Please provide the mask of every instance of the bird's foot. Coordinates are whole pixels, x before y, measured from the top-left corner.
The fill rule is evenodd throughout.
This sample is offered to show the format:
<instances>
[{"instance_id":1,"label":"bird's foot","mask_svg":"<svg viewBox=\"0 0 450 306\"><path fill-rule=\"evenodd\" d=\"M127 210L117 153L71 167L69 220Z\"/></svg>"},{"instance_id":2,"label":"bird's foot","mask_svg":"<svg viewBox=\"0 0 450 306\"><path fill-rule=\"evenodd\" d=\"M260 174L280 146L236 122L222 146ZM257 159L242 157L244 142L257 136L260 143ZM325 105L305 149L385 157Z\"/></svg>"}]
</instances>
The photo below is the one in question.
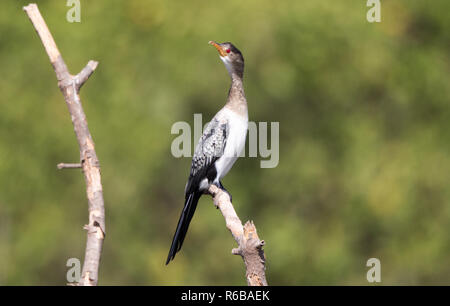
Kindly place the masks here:
<instances>
[{"instance_id":1,"label":"bird's foot","mask_svg":"<svg viewBox=\"0 0 450 306\"><path fill-rule=\"evenodd\" d=\"M219 184L218 188L219 188L226 193L227 193L228 197L229 196L231 204L232 202L232 196L225 188L221 182L219 182Z\"/></svg>"}]
</instances>

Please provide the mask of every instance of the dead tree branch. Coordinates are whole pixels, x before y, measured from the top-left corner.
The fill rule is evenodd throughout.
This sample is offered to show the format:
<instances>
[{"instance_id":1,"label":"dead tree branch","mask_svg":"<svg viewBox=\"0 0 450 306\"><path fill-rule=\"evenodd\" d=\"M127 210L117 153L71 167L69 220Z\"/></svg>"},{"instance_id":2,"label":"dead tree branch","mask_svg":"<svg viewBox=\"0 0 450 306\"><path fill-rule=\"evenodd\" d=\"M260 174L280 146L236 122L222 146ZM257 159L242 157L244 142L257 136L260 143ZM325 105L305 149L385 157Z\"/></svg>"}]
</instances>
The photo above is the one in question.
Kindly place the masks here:
<instances>
[{"instance_id":1,"label":"dead tree branch","mask_svg":"<svg viewBox=\"0 0 450 306\"><path fill-rule=\"evenodd\" d=\"M222 214L225 218L226 226L230 231L237 243L239 247L232 250L232 254L236 255L240 255L243 259L246 266L246 274L247 284L250 286L266 286L268 285L265 274L265 256L262 248L265 244L264 240L260 240L257 234L256 228L252 221L247 221L245 225L243 226L241 221L237 215L227 193L224 192L215 185L211 185L208 191L208 193L212 196L215 206L220 209Z\"/></svg>"},{"instance_id":2,"label":"dead tree branch","mask_svg":"<svg viewBox=\"0 0 450 306\"><path fill-rule=\"evenodd\" d=\"M28 16L41 40L56 74L59 87L64 96L73 124L80 151L80 164L60 164L57 168L72 168L81 167L85 178L88 202L89 214L89 224L84 226L87 231L87 240L84 263L81 278L78 285L97 285L98 279L98 271L103 241L105 236L105 218L104 205L99 162L94 147L94 143L88 128L85 114L82 107L79 94L79 90L96 68L98 63L94 61L89 61L86 67L78 74L74 76L70 74L68 69L44 20L40 13L36 4L30 4L23 8Z\"/></svg>"},{"instance_id":3,"label":"dead tree branch","mask_svg":"<svg viewBox=\"0 0 450 306\"><path fill-rule=\"evenodd\" d=\"M81 163L59 163L57 166L58 169L71 169L82 168L82 167Z\"/></svg>"}]
</instances>

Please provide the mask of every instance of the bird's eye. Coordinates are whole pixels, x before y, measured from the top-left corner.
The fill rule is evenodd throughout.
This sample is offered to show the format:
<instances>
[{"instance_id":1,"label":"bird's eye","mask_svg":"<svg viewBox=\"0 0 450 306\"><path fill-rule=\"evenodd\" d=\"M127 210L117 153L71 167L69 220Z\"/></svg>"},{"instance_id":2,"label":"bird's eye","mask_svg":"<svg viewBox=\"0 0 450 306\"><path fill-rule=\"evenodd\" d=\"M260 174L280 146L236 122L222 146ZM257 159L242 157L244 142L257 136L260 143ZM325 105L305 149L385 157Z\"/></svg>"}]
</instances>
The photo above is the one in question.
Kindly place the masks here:
<instances>
[{"instance_id":1,"label":"bird's eye","mask_svg":"<svg viewBox=\"0 0 450 306\"><path fill-rule=\"evenodd\" d=\"M232 51L230 49L226 49L226 52L229 53Z\"/></svg>"}]
</instances>

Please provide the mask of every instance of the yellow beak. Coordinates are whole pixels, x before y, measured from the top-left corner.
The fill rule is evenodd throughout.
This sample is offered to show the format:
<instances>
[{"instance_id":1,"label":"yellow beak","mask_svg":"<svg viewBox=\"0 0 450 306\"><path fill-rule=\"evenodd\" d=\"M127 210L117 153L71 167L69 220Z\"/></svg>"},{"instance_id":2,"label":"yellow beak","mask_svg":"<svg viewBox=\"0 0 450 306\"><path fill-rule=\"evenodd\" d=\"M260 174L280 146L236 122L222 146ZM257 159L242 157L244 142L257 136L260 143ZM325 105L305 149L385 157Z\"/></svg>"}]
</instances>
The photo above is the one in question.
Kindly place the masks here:
<instances>
[{"instance_id":1,"label":"yellow beak","mask_svg":"<svg viewBox=\"0 0 450 306\"><path fill-rule=\"evenodd\" d=\"M217 49L219 53L222 57L226 57L227 55L226 51L218 44L217 43L213 41L209 41L209 44L213 46Z\"/></svg>"}]
</instances>

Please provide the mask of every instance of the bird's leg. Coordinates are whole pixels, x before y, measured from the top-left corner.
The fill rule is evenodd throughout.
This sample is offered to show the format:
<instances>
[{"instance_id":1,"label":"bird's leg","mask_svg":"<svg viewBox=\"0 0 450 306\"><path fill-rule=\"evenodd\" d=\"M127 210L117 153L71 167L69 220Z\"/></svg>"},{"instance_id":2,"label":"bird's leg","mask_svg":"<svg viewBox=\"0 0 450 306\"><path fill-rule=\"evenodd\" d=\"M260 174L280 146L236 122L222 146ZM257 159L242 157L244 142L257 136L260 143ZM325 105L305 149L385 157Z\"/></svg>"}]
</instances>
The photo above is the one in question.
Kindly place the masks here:
<instances>
[{"instance_id":1,"label":"bird's leg","mask_svg":"<svg viewBox=\"0 0 450 306\"><path fill-rule=\"evenodd\" d=\"M222 190L227 193L230 199L231 204L232 202L232 196L225 188L221 182L222 181L219 181L219 185L218 187Z\"/></svg>"}]
</instances>

